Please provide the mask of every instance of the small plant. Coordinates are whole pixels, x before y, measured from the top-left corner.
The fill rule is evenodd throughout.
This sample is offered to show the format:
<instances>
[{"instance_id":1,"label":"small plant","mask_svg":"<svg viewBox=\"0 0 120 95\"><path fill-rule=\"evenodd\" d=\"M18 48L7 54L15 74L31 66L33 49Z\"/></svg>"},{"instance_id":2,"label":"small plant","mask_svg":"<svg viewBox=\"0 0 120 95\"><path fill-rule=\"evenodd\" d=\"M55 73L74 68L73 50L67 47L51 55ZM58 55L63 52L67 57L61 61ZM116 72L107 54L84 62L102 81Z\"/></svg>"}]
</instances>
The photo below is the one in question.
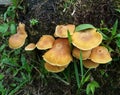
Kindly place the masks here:
<instances>
[{"instance_id":1,"label":"small plant","mask_svg":"<svg viewBox=\"0 0 120 95\"><path fill-rule=\"evenodd\" d=\"M94 95L95 89L100 87L98 83L97 82L93 80L92 82L91 80L91 82L87 84L86 93L88 95Z\"/></svg>"},{"instance_id":2,"label":"small plant","mask_svg":"<svg viewBox=\"0 0 120 95\"><path fill-rule=\"evenodd\" d=\"M33 19L30 20L30 25L33 26L38 24L38 20L33 18Z\"/></svg>"}]
</instances>

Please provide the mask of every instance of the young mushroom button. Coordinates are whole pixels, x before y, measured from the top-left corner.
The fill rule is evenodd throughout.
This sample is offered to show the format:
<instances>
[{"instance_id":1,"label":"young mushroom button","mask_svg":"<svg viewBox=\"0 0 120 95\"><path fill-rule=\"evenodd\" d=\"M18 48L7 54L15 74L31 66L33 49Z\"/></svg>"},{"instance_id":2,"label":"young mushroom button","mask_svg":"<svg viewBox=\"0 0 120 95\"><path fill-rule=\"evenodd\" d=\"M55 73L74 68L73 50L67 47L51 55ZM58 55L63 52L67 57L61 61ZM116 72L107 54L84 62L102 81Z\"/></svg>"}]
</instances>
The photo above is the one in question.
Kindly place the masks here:
<instances>
[{"instance_id":1,"label":"young mushroom button","mask_svg":"<svg viewBox=\"0 0 120 95\"><path fill-rule=\"evenodd\" d=\"M53 36L49 35L43 35L39 40L36 45L37 49L42 50L44 50L52 48L53 44L55 40Z\"/></svg>"},{"instance_id":2,"label":"young mushroom button","mask_svg":"<svg viewBox=\"0 0 120 95\"><path fill-rule=\"evenodd\" d=\"M36 47L35 43L32 43L28 44L25 48L26 51L31 51L35 49Z\"/></svg>"}]
</instances>

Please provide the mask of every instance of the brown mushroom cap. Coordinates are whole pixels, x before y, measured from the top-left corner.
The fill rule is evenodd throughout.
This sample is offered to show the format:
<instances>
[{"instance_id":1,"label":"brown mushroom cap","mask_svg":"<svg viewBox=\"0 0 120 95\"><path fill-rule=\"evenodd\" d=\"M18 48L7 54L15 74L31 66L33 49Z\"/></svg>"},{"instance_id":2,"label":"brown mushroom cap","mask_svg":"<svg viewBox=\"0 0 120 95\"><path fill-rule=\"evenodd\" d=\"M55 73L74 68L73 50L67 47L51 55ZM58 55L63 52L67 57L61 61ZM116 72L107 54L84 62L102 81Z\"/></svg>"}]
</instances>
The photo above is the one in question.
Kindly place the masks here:
<instances>
[{"instance_id":1,"label":"brown mushroom cap","mask_svg":"<svg viewBox=\"0 0 120 95\"><path fill-rule=\"evenodd\" d=\"M55 40L51 35L43 35L39 40L36 45L36 47L40 50L45 50L51 48L52 48L53 44Z\"/></svg>"},{"instance_id":2,"label":"brown mushroom cap","mask_svg":"<svg viewBox=\"0 0 120 95\"><path fill-rule=\"evenodd\" d=\"M43 56L43 59L48 63L55 66L64 66L69 64L72 60L71 52L69 43L68 39L63 38L60 38L56 39L54 43L52 48L46 52Z\"/></svg>"},{"instance_id":3,"label":"brown mushroom cap","mask_svg":"<svg viewBox=\"0 0 120 95\"><path fill-rule=\"evenodd\" d=\"M9 42L9 47L13 49L15 49L19 48L23 46L25 42L26 36L22 35L21 35L17 33L18 34L11 35L8 42Z\"/></svg>"},{"instance_id":4,"label":"brown mushroom cap","mask_svg":"<svg viewBox=\"0 0 120 95\"><path fill-rule=\"evenodd\" d=\"M112 59L109 52L108 52L107 48L106 48L103 46L99 46L97 47L93 49L92 49L91 53L90 58L92 61L97 63L104 64L110 62Z\"/></svg>"},{"instance_id":5,"label":"brown mushroom cap","mask_svg":"<svg viewBox=\"0 0 120 95\"><path fill-rule=\"evenodd\" d=\"M28 44L25 48L26 51L30 51L35 49L36 47L35 43L32 43Z\"/></svg>"},{"instance_id":6,"label":"brown mushroom cap","mask_svg":"<svg viewBox=\"0 0 120 95\"><path fill-rule=\"evenodd\" d=\"M83 63L84 67L89 68L96 68L100 65L99 64L92 61L88 59L86 60L84 60Z\"/></svg>"},{"instance_id":7,"label":"brown mushroom cap","mask_svg":"<svg viewBox=\"0 0 120 95\"><path fill-rule=\"evenodd\" d=\"M70 33L70 35L72 35L75 29L75 25L71 24L67 24L69 25L57 25L55 31L54 35L55 37L66 38L68 37L68 30Z\"/></svg>"},{"instance_id":8,"label":"brown mushroom cap","mask_svg":"<svg viewBox=\"0 0 120 95\"><path fill-rule=\"evenodd\" d=\"M72 54L75 58L80 59L80 50L82 54L82 60L84 60L88 59L91 53L91 50L88 50L84 51L86 50L81 50L75 47L74 47L72 51Z\"/></svg>"},{"instance_id":9,"label":"brown mushroom cap","mask_svg":"<svg viewBox=\"0 0 120 95\"><path fill-rule=\"evenodd\" d=\"M96 29L87 29L87 30L76 32L73 33L72 38L72 42L74 46L82 50L91 50L93 48L97 47L102 41L102 35L98 32L96 32Z\"/></svg>"},{"instance_id":10,"label":"brown mushroom cap","mask_svg":"<svg viewBox=\"0 0 120 95\"><path fill-rule=\"evenodd\" d=\"M65 66L54 66L48 63L45 63L45 69L50 72L56 73L61 72L67 67Z\"/></svg>"}]
</instances>

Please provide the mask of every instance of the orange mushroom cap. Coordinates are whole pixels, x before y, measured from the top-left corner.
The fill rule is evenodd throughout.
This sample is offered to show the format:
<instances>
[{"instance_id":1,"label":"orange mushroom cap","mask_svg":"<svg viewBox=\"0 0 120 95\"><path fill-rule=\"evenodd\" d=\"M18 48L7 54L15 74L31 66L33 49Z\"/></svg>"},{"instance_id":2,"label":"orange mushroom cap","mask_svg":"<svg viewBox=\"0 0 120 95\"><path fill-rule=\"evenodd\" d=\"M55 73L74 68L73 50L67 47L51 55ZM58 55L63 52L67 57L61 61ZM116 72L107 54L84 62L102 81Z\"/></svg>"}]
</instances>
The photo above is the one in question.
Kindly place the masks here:
<instances>
[{"instance_id":1,"label":"orange mushroom cap","mask_svg":"<svg viewBox=\"0 0 120 95\"><path fill-rule=\"evenodd\" d=\"M45 68L47 71L55 73L61 72L68 66L54 66L48 63L45 63Z\"/></svg>"},{"instance_id":2,"label":"orange mushroom cap","mask_svg":"<svg viewBox=\"0 0 120 95\"><path fill-rule=\"evenodd\" d=\"M107 48L106 48L103 46L99 46L97 47L93 49L92 49L91 53L90 58L92 61L97 63L104 64L110 62L112 59L109 52L108 52Z\"/></svg>"},{"instance_id":3,"label":"orange mushroom cap","mask_svg":"<svg viewBox=\"0 0 120 95\"><path fill-rule=\"evenodd\" d=\"M9 47L13 49L15 49L19 48L23 46L25 42L26 36L22 35L21 35L17 33L18 34L11 35L8 42L9 42Z\"/></svg>"},{"instance_id":4,"label":"orange mushroom cap","mask_svg":"<svg viewBox=\"0 0 120 95\"><path fill-rule=\"evenodd\" d=\"M88 59L91 53L91 50L88 50L84 51L86 50L81 50L75 47L74 47L72 51L72 54L75 58L80 59L80 50L82 54L82 60L84 60Z\"/></svg>"},{"instance_id":5,"label":"orange mushroom cap","mask_svg":"<svg viewBox=\"0 0 120 95\"><path fill-rule=\"evenodd\" d=\"M54 35L55 37L66 38L68 37L68 30L70 33L70 35L72 35L75 29L75 25L71 24L67 24L69 25L57 25L55 31Z\"/></svg>"},{"instance_id":6,"label":"orange mushroom cap","mask_svg":"<svg viewBox=\"0 0 120 95\"><path fill-rule=\"evenodd\" d=\"M102 42L102 38L103 38L101 34L98 32L96 32L96 29L89 29L81 31L77 32L74 32L72 36L72 44L76 47L82 50L91 50L91 49L96 47Z\"/></svg>"},{"instance_id":7,"label":"orange mushroom cap","mask_svg":"<svg viewBox=\"0 0 120 95\"><path fill-rule=\"evenodd\" d=\"M52 48L53 44L55 40L51 35L43 35L39 40L36 45L36 47L40 50L45 50L51 48Z\"/></svg>"},{"instance_id":8,"label":"orange mushroom cap","mask_svg":"<svg viewBox=\"0 0 120 95\"><path fill-rule=\"evenodd\" d=\"M63 38L60 38L56 39L54 43L52 48L46 52L43 56L43 59L48 63L55 66L64 66L69 64L72 60L71 52L69 43L68 39Z\"/></svg>"},{"instance_id":9,"label":"orange mushroom cap","mask_svg":"<svg viewBox=\"0 0 120 95\"><path fill-rule=\"evenodd\" d=\"M35 43L32 43L28 44L25 48L26 51L30 51L35 49L36 47Z\"/></svg>"},{"instance_id":10,"label":"orange mushroom cap","mask_svg":"<svg viewBox=\"0 0 120 95\"><path fill-rule=\"evenodd\" d=\"M92 61L88 59L83 61L83 66L87 68L96 68L100 65L99 64Z\"/></svg>"}]
</instances>

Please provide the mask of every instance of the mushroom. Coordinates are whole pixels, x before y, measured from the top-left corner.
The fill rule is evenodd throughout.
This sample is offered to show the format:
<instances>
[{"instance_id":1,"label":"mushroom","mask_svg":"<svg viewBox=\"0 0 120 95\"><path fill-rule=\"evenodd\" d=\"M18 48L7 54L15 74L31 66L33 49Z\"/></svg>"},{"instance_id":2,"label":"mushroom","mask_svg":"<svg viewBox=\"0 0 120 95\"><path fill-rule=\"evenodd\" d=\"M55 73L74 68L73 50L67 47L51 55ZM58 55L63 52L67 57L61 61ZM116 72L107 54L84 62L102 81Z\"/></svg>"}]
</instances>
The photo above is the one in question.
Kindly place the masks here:
<instances>
[{"instance_id":1,"label":"mushroom","mask_svg":"<svg viewBox=\"0 0 120 95\"><path fill-rule=\"evenodd\" d=\"M75 58L80 59L80 50L82 54L82 60L84 60L88 59L91 53L91 50L88 50L84 51L86 50L81 50L75 47L74 47L72 51L72 54Z\"/></svg>"},{"instance_id":2,"label":"mushroom","mask_svg":"<svg viewBox=\"0 0 120 95\"><path fill-rule=\"evenodd\" d=\"M27 36L27 34L25 30L25 24L20 22L17 28L17 33L18 33L25 36L26 38Z\"/></svg>"},{"instance_id":3,"label":"mushroom","mask_svg":"<svg viewBox=\"0 0 120 95\"><path fill-rule=\"evenodd\" d=\"M55 66L65 66L69 64L72 60L71 51L68 39L64 38L59 38L57 39L56 39L54 43L52 48L46 52L43 56L43 59L48 63Z\"/></svg>"},{"instance_id":4,"label":"mushroom","mask_svg":"<svg viewBox=\"0 0 120 95\"><path fill-rule=\"evenodd\" d=\"M98 32L96 32L96 29L92 28L94 29L87 29L82 31L76 32L73 33L72 38L72 44L76 47L82 50L91 50L91 49L96 47L102 42L102 38L103 38L101 34Z\"/></svg>"},{"instance_id":5,"label":"mushroom","mask_svg":"<svg viewBox=\"0 0 120 95\"><path fill-rule=\"evenodd\" d=\"M13 49L16 49L22 47L24 45L27 35L26 31L25 30L25 24L19 23L19 24L17 28L17 33L10 36L8 43L9 41L9 47Z\"/></svg>"},{"instance_id":6,"label":"mushroom","mask_svg":"<svg viewBox=\"0 0 120 95\"><path fill-rule=\"evenodd\" d=\"M54 36L48 35L43 35L39 40L36 45L36 47L40 50L45 50L51 48L52 48L53 44L55 40L53 37Z\"/></svg>"},{"instance_id":7,"label":"mushroom","mask_svg":"<svg viewBox=\"0 0 120 95\"><path fill-rule=\"evenodd\" d=\"M110 62L112 59L109 52L108 52L107 48L106 48L103 46L99 46L97 47L93 49L92 49L91 53L90 58L92 61L100 64L104 64Z\"/></svg>"},{"instance_id":8,"label":"mushroom","mask_svg":"<svg viewBox=\"0 0 120 95\"><path fill-rule=\"evenodd\" d=\"M57 25L55 31L54 35L55 37L66 38L68 37L68 30L70 33L70 35L72 35L75 29L75 25L71 24L67 24L69 25Z\"/></svg>"},{"instance_id":9,"label":"mushroom","mask_svg":"<svg viewBox=\"0 0 120 95\"><path fill-rule=\"evenodd\" d=\"M45 63L45 68L47 71L55 73L61 72L68 66L54 66L48 63Z\"/></svg>"},{"instance_id":10,"label":"mushroom","mask_svg":"<svg viewBox=\"0 0 120 95\"><path fill-rule=\"evenodd\" d=\"M26 51L31 51L35 49L36 47L35 43L32 43L28 44L25 48Z\"/></svg>"},{"instance_id":11,"label":"mushroom","mask_svg":"<svg viewBox=\"0 0 120 95\"><path fill-rule=\"evenodd\" d=\"M100 65L99 64L94 62L89 59L83 61L83 66L87 68L96 68Z\"/></svg>"},{"instance_id":12,"label":"mushroom","mask_svg":"<svg viewBox=\"0 0 120 95\"><path fill-rule=\"evenodd\" d=\"M15 49L19 48L23 46L25 42L26 36L22 35L21 35L17 33L18 34L11 35L11 38L10 36L8 43L9 41L9 47L13 49Z\"/></svg>"}]
</instances>

